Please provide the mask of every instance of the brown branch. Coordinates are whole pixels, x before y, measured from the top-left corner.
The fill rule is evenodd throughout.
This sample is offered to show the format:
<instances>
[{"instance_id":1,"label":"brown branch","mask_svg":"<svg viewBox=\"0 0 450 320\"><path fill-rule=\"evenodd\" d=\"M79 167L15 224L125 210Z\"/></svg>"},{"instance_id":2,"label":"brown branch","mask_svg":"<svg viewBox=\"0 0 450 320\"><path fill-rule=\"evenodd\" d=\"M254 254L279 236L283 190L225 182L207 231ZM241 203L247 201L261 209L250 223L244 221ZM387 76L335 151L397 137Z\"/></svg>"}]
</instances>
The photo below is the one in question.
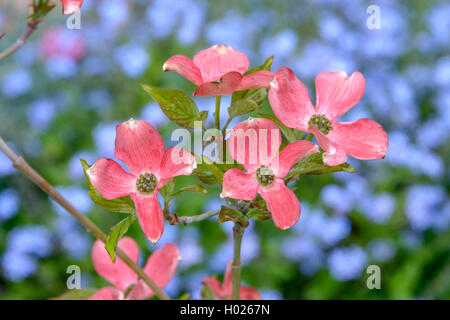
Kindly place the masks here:
<instances>
[{"instance_id":1,"label":"brown branch","mask_svg":"<svg viewBox=\"0 0 450 320\"><path fill-rule=\"evenodd\" d=\"M42 20L38 20L30 18L28 21L26 30L22 34L9 48L4 51L0 53L0 60L1 60L7 57L16 51L21 47L24 45L27 40L38 26L38 24L42 22ZM0 35L0 39L2 38L4 34Z\"/></svg>"},{"instance_id":2,"label":"brown branch","mask_svg":"<svg viewBox=\"0 0 450 320\"><path fill-rule=\"evenodd\" d=\"M168 220L171 225L180 224L187 225L194 222L198 222L219 214L220 210L213 210L198 215L188 216L178 216L177 214L173 214L173 215L166 212L165 215L166 220Z\"/></svg>"},{"instance_id":3,"label":"brown branch","mask_svg":"<svg viewBox=\"0 0 450 320\"><path fill-rule=\"evenodd\" d=\"M98 239L104 243L106 239L106 235L86 216L79 211L53 187L21 157L16 154L5 142L0 136L0 149L11 161L14 167L21 172L65 209L81 223L89 231ZM117 249L117 256L121 259L143 280L160 299L165 300L171 300L162 290L128 255L118 248Z\"/></svg>"}]
</instances>

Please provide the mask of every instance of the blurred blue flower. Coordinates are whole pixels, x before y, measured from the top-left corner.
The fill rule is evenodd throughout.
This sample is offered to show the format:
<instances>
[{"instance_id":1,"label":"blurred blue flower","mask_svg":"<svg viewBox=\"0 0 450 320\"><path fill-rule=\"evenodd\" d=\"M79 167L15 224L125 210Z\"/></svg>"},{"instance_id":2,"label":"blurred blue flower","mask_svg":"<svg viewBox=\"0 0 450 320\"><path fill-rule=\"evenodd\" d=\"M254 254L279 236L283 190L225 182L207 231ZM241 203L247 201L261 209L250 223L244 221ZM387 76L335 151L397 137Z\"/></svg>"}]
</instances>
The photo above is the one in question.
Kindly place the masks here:
<instances>
[{"instance_id":1,"label":"blurred blue flower","mask_svg":"<svg viewBox=\"0 0 450 320\"><path fill-rule=\"evenodd\" d=\"M436 43L448 48L448 45L450 45L450 21L448 18L450 15L450 4L444 3L433 7L427 12L426 19L429 31L430 31Z\"/></svg>"},{"instance_id":2,"label":"blurred blue flower","mask_svg":"<svg viewBox=\"0 0 450 320\"><path fill-rule=\"evenodd\" d=\"M116 123L111 123L105 124L99 123L93 130L92 134L97 150L97 152L101 157L112 158L114 157L114 151L116 132Z\"/></svg>"},{"instance_id":3,"label":"blurred blue flower","mask_svg":"<svg viewBox=\"0 0 450 320\"><path fill-rule=\"evenodd\" d=\"M418 231L422 231L431 228L448 228L450 221L445 207L447 199L447 195L445 190L443 187L436 185L431 185L417 184L419 185L414 185L408 188L405 207L405 212L412 229Z\"/></svg>"},{"instance_id":4,"label":"blurred blue flower","mask_svg":"<svg viewBox=\"0 0 450 320\"><path fill-rule=\"evenodd\" d=\"M75 219L70 216L64 217L60 215L55 222L55 230L57 231L59 239L58 243L60 243L61 247L70 258L76 260L80 260L84 259L91 249L93 240L91 238L79 224Z\"/></svg>"},{"instance_id":5,"label":"blurred blue flower","mask_svg":"<svg viewBox=\"0 0 450 320\"><path fill-rule=\"evenodd\" d=\"M298 37L296 32L290 29L287 29L280 32L273 36L266 37L261 40L260 53L262 57L268 57L273 56L276 58L275 63L281 66L281 62L290 56L294 53L297 47L298 41ZM277 69L276 65L273 69Z\"/></svg>"},{"instance_id":6,"label":"blurred blue flower","mask_svg":"<svg viewBox=\"0 0 450 320\"><path fill-rule=\"evenodd\" d=\"M436 63L433 74L433 80L436 85L448 88L449 86L450 88L450 56L447 56L440 58Z\"/></svg>"},{"instance_id":7,"label":"blurred blue flower","mask_svg":"<svg viewBox=\"0 0 450 320\"><path fill-rule=\"evenodd\" d=\"M367 245L367 249L371 258L372 259L376 262L387 262L391 260L395 256L396 250L395 245L390 240L376 239L374 240L373 240Z\"/></svg>"},{"instance_id":8,"label":"blurred blue flower","mask_svg":"<svg viewBox=\"0 0 450 320\"><path fill-rule=\"evenodd\" d=\"M62 79L74 77L77 73L78 68L75 60L69 57L61 56L56 56L58 57L53 57L49 59L46 63L46 70L50 78L57 79Z\"/></svg>"},{"instance_id":9,"label":"blurred blue flower","mask_svg":"<svg viewBox=\"0 0 450 320\"><path fill-rule=\"evenodd\" d=\"M80 161L80 159L82 159L86 160L88 164L92 165L96 160L96 156L91 152L87 151L79 151L79 152L73 155L70 160L68 164L68 174L73 181L77 181L82 180L84 181L85 177L82 165Z\"/></svg>"},{"instance_id":10,"label":"blurred blue flower","mask_svg":"<svg viewBox=\"0 0 450 320\"><path fill-rule=\"evenodd\" d=\"M84 214L88 213L93 203L87 192L85 189L73 186L59 186L55 188L62 194L63 198L64 197L77 209ZM57 213L64 217L68 215L65 209L58 204L52 200L53 206Z\"/></svg>"},{"instance_id":11,"label":"blurred blue flower","mask_svg":"<svg viewBox=\"0 0 450 320\"><path fill-rule=\"evenodd\" d=\"M56 115L56 107L53 101L49 99L44 98L33 102L30 106L27 111L28 116L28 120L32 128L42 130L46 130L49 125L53 120Z\"/></svg>"},{"instance_id":12,"label":"blurred blue flower","mask_svg":"<svg viewBox=\"0 0 450 320\"><path fill-rule=\"evenodd\" d=\"M154 0L149 6L147 10L147 19L151 26L152 30L152 34L159 38L164 38L168 37L179 20L178 13L178 6L183 2L171 0Z\"/></svg>"},{"instance_id":13,"label":"blurred blue flower","mask_svg":"<svg viewBox=\"0 0 450 320\"><path fill-rule=\"evenodd\" d=\"M85 74L89 76L100 75L104 74L108 71L109 67L109 65L107 61L101 57L99 56L91 55L84 59L84 60L82 64L82 70Z\"/></svg>"},{"instance_id":14,"label":"blurred blue flower","mask_svg":"<svg viewBox=\"0 0 450 320\"><path fill-rule=\"evenodd\" d=\"M1 258L2 271L6 278L10 280L15 282L19 282L28 277L33 275L36 271L38 266L37 260L36 258L20 252L10 251L6 251Z\"/></svg>"},{"instance_id":15,"label":"blurred blue flower","mask_svg":"<svg viewBox=\"0 0 450 320\"><path fill-rule=\"evenodd\" d=\"M19 209L20 203L19 195L18 194L16 190L12 189L5 189L0 192L0 221L4 221L9 219L16 215Z\"/></svg>"},{"instance_id":16,"label":"blurred blue flower","mask_svg":"<svg viewBox=\"0 0 450 320\"><path fill-rule=\"evenodd\" d=\"M150 102L144 106L141 112L141 114L140 119L148 122L157 128L158 127L164 125L168 123L168 119L162 111L158 104L155 102Z\"/></svg>"},{"instance_id":17,"label":"blurred blue flower","mask_svg":"<svg viewBox=\"0 0 450 320\"><path fill-rule=\"evenodd\" d=\"M367 253L359 246L353 245L353 246L337 248L333 250L330 254L328 258L328 264L331 275L338 281L345 281L357 279L361 276L362 272L367 265L368 259Z\"/></svg>"},{"instance_id":18,"label":"blurred blue flower","mask_svg":"<svg viewBox=\"0 0 450 320\"><path fill-rule=\"evenodd\" d=\"M322 188L320 195L322 201L328 206L338 213L347 213L351 211L353 207L353 199L351 194L344 188L334 184L330 184Z\"/></svg>"},{"instance_id":19,"label":"blurred blue flower","mask_svg":"<svg viewBox=\"0 0 450 320\"><path fill-rule=\"evenodd\" d=\"M10 72L4 76L1 84L2 88L2 92L5 97L13 99L26 93L31 89L32 85L32 78L31 74L27 71L23 69L17 69Z\"/></svg>"},{"instance_id":20,"label":"blurred blue flower","mask_svg":"<svg viewBox=\"0 0 450 320\"><path fill-rule=\"evenodd\" d=\"M114 55L115 59L120 66L124 73L131 78L136 78L142 75L150 63L150 58L146 51L144 47L134 44L125 44L116 49Z\"/></svg>"},{"instance_id":21,"label":"blurred blue flower","mask_svg":"<svg viewBox=\"0 0 450 320\"><path fill-rule=\"evenodd\" d=\"M330 217L326 219L326 222L321 229L318 230L322 241L325 245L331 246L337 244L341 240L345 238L350 234L351 230L351 224L350 220L346 217L342 216L338 216L334 217Z\"/></svg>"},{"instance_id":22,"label":"blurred blue flower","mask_svg":"<svg viewBox=\"0 0 450 320\"><path fill-rule=\"evenodd\" d=\"M31 225L33 226L17 227L11 230L8 234L7 238L7 242L8 250L25 254L32 254L38 257L47 257L52 253L53 249L52 234L47 227L43 226L35 225Z\"/></svg>"},{"instance_id":23,"label":"blurred blue flower","mask_svg":"<svg viewBox=\"0 0 450 320\"><path fill-rule=\"evenodd\" d=\"M128 5L127 1L123 0L110 0L108 1L102 1L98 6L98 13L101 19L105 29L104 33L107 34L116 30L113 30L120 27L128 21L129 17L129 12ZM105 31L108 30L108 32Z\"/></svg>"},{"instance_id":24,"label":"blurred blue flower","mask_svg":"<svg viewBox=\"0 0 450 320\"><path fill-rule=\"evenodd\" d=\"M16 169L13 167L11 162L3 152L0 152L0 177L6 176L13 173Z\"/></svg>"},{"instance_id":25,"label":"blurred blue flower","mask_svg":"<svg viewBox=\"0 0 450 320\"><path fill-rule=\"evenodd\" d=\"M187 288L190 295L189 299L198 300L202 299L201 294L202 286L202 282L205 277L209 277L212 276L208 274L204 271L197 271L187 276L187 280L185 277L185 283L184 283ZM225 265L222 272L225 272Z\"/></svg>"},{"instance_id":26,"label":"blurred blue flower","mask_svg":"<svg viewBox=\"0 0 450 320\"><path fill-rule=\"evenodd\" d=\"M388 193L381 193L379 194L373 195L365 197L361 200L360 208L368 220L378 224L387 223L390 219L395 209L396 201L394 196Z\"/></svg>"},{"instance_id":27,"label":"blurred blue flower","mask_svg":"<svg viewBox=\"0 0 450 320\"><path fill-rule=\"evenodd\" d=\"M180 13L181 25L177 33L177 38L180 44L187 46L193 44L197 39L200 34L206 15L207 3L202 1L188 1L182 3L185 5L185 9Z\"/></svg>"},{"instance_id":28,"label":"blurred blue flower","mask_svg":"<svg viewBox=\"0 0 450 320\"><path fill-rule=\"evenodd\" d=\"M450 124L444 120L439 118L432 118L423 123L420 127L416 132L416 139L419 145L428 149L433 149L441 145L448 140L450 133Z\"/></svg>"},{"instance_id":29,"label":"blurred blue flower","mask_svg":"<svg viewBox=\"0 0 450 320\"><path fill-rule=\"evenodd\" d=\"M103 88L99 88L101 89L95 89L88 92L87 91L86 97L88 101L90 106L96 109L103 109L103 110L108 108L112 105L113 101L113 98L110 92Z\"/></svg>"},{"instance_id":30,"label":"blurred blue flower","mask_svg":"<svg viewBox=\"0 0 450 320\"><path fill-rule=\"evenodd\" d=\"M278 290L272 289L261 289L259 290L258 290L261 295L263 300L283 300L283 298L282 294Z\"/></svg>"},{"instance_id":31,"label":"blurred blue flower","mask_svg":"<svg viewBox=\"0 0 450 320\"><path fill-rule=\"evenodd\" d=\"M176 274L174 276L168 284L164 289L164 290L168 295L172 297L176 297L180 294L180 290L182 286L182 280L180 275Z\"/></svg>"}]
</instances>

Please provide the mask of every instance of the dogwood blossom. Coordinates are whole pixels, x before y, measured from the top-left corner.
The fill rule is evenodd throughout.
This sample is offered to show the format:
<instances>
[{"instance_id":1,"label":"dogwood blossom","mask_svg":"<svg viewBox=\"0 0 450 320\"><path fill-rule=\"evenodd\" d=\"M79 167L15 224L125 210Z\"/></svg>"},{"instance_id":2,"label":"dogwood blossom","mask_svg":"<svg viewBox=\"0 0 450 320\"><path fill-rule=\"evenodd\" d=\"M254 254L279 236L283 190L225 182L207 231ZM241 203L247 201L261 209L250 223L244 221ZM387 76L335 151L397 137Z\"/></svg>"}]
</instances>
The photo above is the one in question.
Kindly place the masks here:
<instances>
[{"instance_id":1,"label":"dogwood blossom","mask_svg":"<svg viewBox=\"0 0 450 320\"><path fill-rule=\"evenodd\" d=\"M281 229L287 229L296 223L299 219L301 210L299 201L296 196L285 184L283 180L295 163L306 156L319 152L318 147L309 141L302 140L291 143L278 153L281 143L281 135L277 126L273 121L266 119L250 119L240 123L233 128L230 137L227 142L229 152L236 161L244 166L246 172L236 169L230 169L224 175L222 197L228 197L236 199L251 200L259 193L266 202L267 208L271 213L274 224Z\"/></svg>"},{"instance_id":2,"label":"dogwood blossom","mask_svg":"<svg viewBox=\"0 0 450 320\"><path fill-rule=\"evenodd\" d=\"M124 162L131 172L126 172L117 162L111 159L102 158L98 160L87 171L90 181L104 198L110 200L129 195L135 204L140 225L147 238L155 244L160 238L164 229L164 216L157 197L159 190L173 178L179 175L190 175L196 166L195 159L191 154L180 148L174 146L164 151L164 143L158 131L148 122L131 119L116 126L115 157Z\"/></svg>"},{"instance_id":3,"label":"dogwood blossom","mask_svg":"<svg viewBox=\"0 0 450 320\"><path fill-rule=\"evenodd\" d=\"M94 243L92 250L92 259L94 268L99 275L115 286L110 286L99 289L94 295L90 297L90 300L120 300L127 299L131 300L151 298L154 294L151 289L141 280L139 280L137 274L118 257L114 263L111 259L102 242L98 240ZM174 276L178 262L181 258L177 246L171 243L167 243L161 248L155 251L148 259L143 270L160 288L164 288ZM134 262L138 263L139 253L139 249L137 244L131 237L123 237L118 243L118 247L131 258Z\"/></svg>"},{"instance_id":4,"label":"dogwood blossom","mask_svg":"<svg viewBox=\"0 0 450 320\"><path fill-rule=\"evenodd\" d=\"M176 55L168 59L163 66L163 71L175 71L198 86L193 95L198 96L229 95L235 91L266 87L268 87L270 82L274 78L274 73L264 70L255 72L248 75L243 75L249 67L249 61L247 56L243 53L229 46L221 45L214 45L207 49L199 51L192 60L185 56L181 55Z\"/></svg>"},{"instance_id":5,"label":"dogwood blossom","mask_svg":"<svg viewBox=\"0 0 450 320\"><path fill-rule=\"evenodd\" d=\"M269 94L269 100L275 115L286 126L313 133L321 146L325 151L323 158L325 164L333 166L347 162L347 154L362 160L378 159L385 156L388 146L388 137L385 131L378 123L369 119L361 119L351 122L339 122L334 120L345 113L361 99L365 88L365 79L361 73L355 71L349 78L345 72L323 72L318 75L315 80L317 95L315 109L310 99L307 89L301 81L297 79L290 68L280 68L270 85Z\"/></svg>"},{"instance_id":6,"label":"dogwood blossom","mask_svg":"<svg viewBox=\"0 0 450 320\"><path fill-rule=\"evenodd\" d=\"M83 0L61 0L63 8L63 11L64 15L69 15L74 13L78 11L81 7L83 3Z\"/></svg>"}]
</instances>

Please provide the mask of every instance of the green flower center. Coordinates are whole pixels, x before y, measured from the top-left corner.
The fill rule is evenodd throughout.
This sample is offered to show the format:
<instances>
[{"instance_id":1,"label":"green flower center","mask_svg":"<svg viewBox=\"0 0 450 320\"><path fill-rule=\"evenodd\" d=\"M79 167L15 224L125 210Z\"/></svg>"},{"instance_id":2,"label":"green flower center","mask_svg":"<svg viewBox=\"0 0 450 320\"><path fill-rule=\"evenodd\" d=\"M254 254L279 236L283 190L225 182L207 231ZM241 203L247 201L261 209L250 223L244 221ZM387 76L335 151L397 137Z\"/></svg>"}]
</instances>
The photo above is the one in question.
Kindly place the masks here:
<instances>
[{"instance_id":1,"label":"green flower center","mask_svg":"<svg viewBox=\"0 0 450 320\"><path fill-rule=\"evenodd\" d=\"M151 194L156 188L158 183L157 179L153 174L149 173L144 173L146 174L140 174L137 180L136 181L136 188L139 193L146 195Z\"/></svg>"},{"instance_id":2,"label":"green flower center","mask_svg":"<svg viewBox=\"0 0 450 320\"><path fill-rule=\"evenodd\" d=\"M275 176L273 170L264 166L262 166L256 170L256 176L258 183L264 186L269 186L273 183Z\"/></svg>"},{"instance_id":3,"label":"green flower center","mask_svg":"<svg viewBox=\"0 0 450 320\"><path fill-rule=\"evenodd\" d=\"M319 131L325 135L327 135L332 129L333 131L332 122L323 114L319 115L313 115L308 122L309 127L310 126L315 126Z\"/></svg>"}]
</instances>

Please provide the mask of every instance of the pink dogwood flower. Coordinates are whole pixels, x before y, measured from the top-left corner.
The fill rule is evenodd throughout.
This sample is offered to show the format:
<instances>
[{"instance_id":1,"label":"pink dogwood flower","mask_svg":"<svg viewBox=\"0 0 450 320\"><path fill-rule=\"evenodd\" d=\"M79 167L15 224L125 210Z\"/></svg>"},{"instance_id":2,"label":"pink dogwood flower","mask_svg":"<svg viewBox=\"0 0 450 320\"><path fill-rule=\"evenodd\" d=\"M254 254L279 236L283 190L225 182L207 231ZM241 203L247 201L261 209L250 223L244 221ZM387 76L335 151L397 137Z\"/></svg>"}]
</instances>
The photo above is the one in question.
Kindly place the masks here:
<instances>
[{"instance_id":1,"label":"pink dogwood flower","mask_svg":"<svg viewBox=\"0 0 450 320\"><path fill-rule=\"evenodd\" d=\"M63 11L64 15L69 15L74 13L78 11L81 7L83 3L83 0L61 0L63 8Z\"/></svg>"},{"instance_id":2,"label":"pink dogwood flower","mask_svg":"<svg viewBox=\"0 0 450 320\"><path fill-rule=\"evenodd\" d=\"M110 286L100 289L88 299L93 300L119 300L128 299L132 300L143 299L148 299L154 295L151 289L141 280L139 280L137 274L117 256L115 262L112 261L102 242L98 240L94 243L92 250L92 259L94 268L99 275L115 286ZM178 262L181 259L178 247L171 243L167 243L161 248L155 251L148 259L143 270L160 288L164 288L174 276ZM123 237L118 243L118 247L126 253L134 262L138 263L139 253L139 249L137 244L131 237Z\"/></svg>"},{"instance_id":3,"label":"pink dogwood flower","mask_svg":"<svg viewBox=\"0 0 450 320\"><path fill-rule=\"evenodd\" d=\"M204 278L203 282L206 286L210 288L212 292L218 299L223 300L232 300L232 263L228 261L227 267L224 278L223 285L215 278L211 277ZM240 286L240 300L262 300L260 293L256 289L249 287L244 286Z\"/></svg>"},{"instance_id":4,"label":"pink dogwood flower","mask_svg":"<svg viewBox=\"0 0 450 320\"><path fill-rule=\"evenodd\" d=\"M322 72L315 78L316 92L316 107L314 107L309 97L307 89L301 81L297 79L290 68L280 68L270 85L269 94L269 101L276 116L286 126L313 133L324 151L323 158L324 163L330 166L338 165L347 162L347 154L362 160L369 160L383 158L388 150L388 137L381 125L371 119L361 119L350 122L339 122L335 120L345 113L360 100L365 89L365 79L361 73L355 71L349 78L345 72Z\"/></svg>"},{"instance_id":5,"label":"pink dogwood flower","mask_svg":"<svg viewBox=\"0 0 450 320\"><path fill-rule=\"evenodd\" d=\"M174 177L181 175L187 175L191 174L196 165L193 155L178 147L171 147L165 151L163 140L157 130L150 124L145 121L131 119L116 126L115 157L124 162L131 172L126 172L117 162L111 159L102 158L96 161L94 165L87 170L88 175L92 184L104 198L110 200L129 195L134 202L137 212L137 216L141 227L147 238L155 244L160 238L164 229L164 216L157 197L159 190Z\"/></svg>"},{"instance_id":6,"label":"pink dogwood flower","mask_svg":"<svg viewBox=\"0 0 450 320\"><path fill-rule=\"evenodd\" d=\"M296 196L285 184L283 180L295 163L306 156L319 152L318 146L308 141L302 140L291 143L278 153L281 142L281 134L277 126L273 121L266 119L250 119L240 123L232 129L230 137L227 142L229 152L233 158L245 168L246 172L236 169L231 169L226 172L223 179L223 190L220 197L228 197L236 199L251 200L259 193L265 201L270 212L275 226L281 229L287 229L296 223L300 216L301 210L299 201Z\"/></svg>"},{"instance_id":7,"label":"pink dogwood flower","mask_svg":"<svg viewBox=\"0 0 450 320\"><path fill-rule=\"evenodd\" d=\"M266 87L268 87L270 82L274 78L274 73L267 71L260 71L243 76L249 67L249 59L245 54L229 46L221 45L214 45L207 49L197 52L192 60L185 56L181 55L176 55L168 59L163 66L163 71L175 71L198 86L193 95L198 96L229 95L235 91Z\"/></svg>"}]
</instances>

